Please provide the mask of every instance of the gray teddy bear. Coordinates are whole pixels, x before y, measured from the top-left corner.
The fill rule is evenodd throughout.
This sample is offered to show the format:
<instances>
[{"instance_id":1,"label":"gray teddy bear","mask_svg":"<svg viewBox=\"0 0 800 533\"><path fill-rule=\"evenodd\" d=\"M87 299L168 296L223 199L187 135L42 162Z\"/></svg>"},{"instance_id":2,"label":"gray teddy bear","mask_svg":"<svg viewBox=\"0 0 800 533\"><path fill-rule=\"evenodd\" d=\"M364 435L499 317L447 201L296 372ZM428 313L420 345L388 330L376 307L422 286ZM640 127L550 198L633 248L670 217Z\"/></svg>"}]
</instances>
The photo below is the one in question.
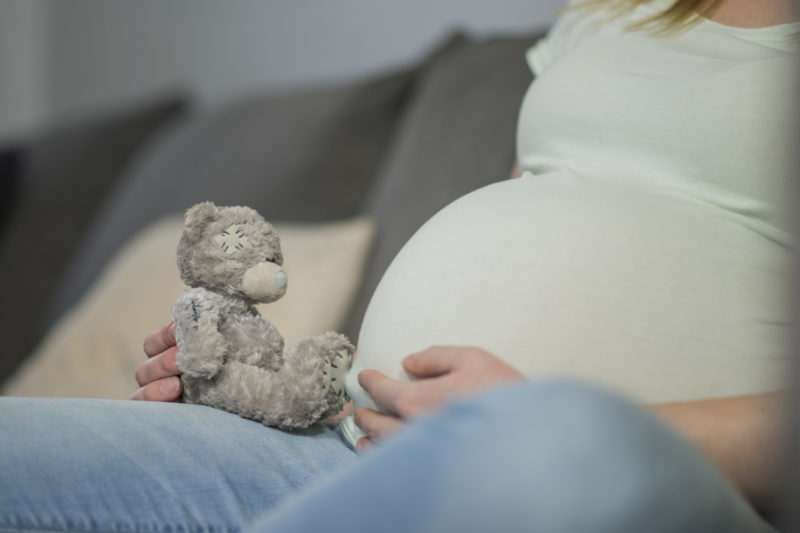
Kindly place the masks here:
<instances>
[{"instance_id":1,"label":"gray teddy bear","mask_svg":"<svg viewBox=\"0 0 800 533\"><path fill-rule=\"evenodd\" d=\"M344 389L345 375L351 365L354 348L345 336L334 332L302 338L284 350L284 341L276 327L260 315L253 304L273 302L283 296L288 286L279 239L273 228L255 211L246 207L218 207L209 201L194 206L187 211L182 235L177 250L178 265L182 279L190 288L177 301L172 311L176 325L177 365L182 372L183 397L186 402L206 405L225 410L267 425L287 429L306 428L316 421L339 412L349 399Z\"/></svg>"}]
</instances>

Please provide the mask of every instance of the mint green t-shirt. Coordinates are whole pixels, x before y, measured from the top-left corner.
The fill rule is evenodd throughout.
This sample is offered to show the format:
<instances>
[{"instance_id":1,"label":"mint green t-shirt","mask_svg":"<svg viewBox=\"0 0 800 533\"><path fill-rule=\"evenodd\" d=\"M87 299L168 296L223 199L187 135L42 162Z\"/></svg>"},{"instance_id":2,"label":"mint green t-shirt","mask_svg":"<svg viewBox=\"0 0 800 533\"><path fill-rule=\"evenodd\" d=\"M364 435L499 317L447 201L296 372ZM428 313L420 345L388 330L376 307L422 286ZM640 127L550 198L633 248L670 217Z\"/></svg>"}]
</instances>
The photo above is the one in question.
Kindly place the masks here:
<instances>
[{"instance_id":1,"label":"mint green t-shirt","mask_svg":"<svg viewBox=\"0 0 800 533\"><path fill-rule=\"evenodd\" d=\"M704 19L685 33L667 39L625 30L626 25L666 5L657 0L622 18L600 26L582 12L568 11L526 56L537 78L527 92L520 111L517 151L524 177L490 185L454 201L426 223L399 252L373 295L358 338L358 354L346 384L357 407L375 407L356 379L360 369L375 368L396 379L410 379L399 364L404 356L435 344L476 345L497 354L529 377L568 376L606 385L642 403L761 392L781 387L792 316L785 298L791 272L787 197L791 191L797 88L797 23L750 30L728 27ZM349 418L342 423L342 430L353 445L362 434Z\"/></svg>"}]
</instances>

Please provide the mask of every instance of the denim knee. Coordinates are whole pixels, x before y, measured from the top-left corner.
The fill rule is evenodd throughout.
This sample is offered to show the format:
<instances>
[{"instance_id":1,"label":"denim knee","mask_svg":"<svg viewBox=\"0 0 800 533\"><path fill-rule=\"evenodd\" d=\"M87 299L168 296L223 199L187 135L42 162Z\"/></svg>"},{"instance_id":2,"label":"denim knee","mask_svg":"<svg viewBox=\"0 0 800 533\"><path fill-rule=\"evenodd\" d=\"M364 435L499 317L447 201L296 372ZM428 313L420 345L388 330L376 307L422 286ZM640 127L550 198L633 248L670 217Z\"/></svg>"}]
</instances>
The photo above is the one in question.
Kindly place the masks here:
<instances>
[{"instance_id":1,"label":"denim knee","mask_svg":"<svg viewBox=\"0 0 800 533\"><path fill-rule=\"evenodd\" d=\"M442 420L451 417L455 428L463 417L463 429L471 428L474 450L465 453L475 455L469 462L482 486L474 496L477 501L490 501L502 513L492 513L509 522L499 529L524 530L534 523L538 529L550 531L760 531L763 525L751 508L707 459L672 429L639 406L611 392L598 387L570 380L544 380L495 390L479 397L454 404Z\"/></svg>"},{"instance_id":2,"label":"denim knee","mask_svg":"<svg viewBox=\"0 0 800 533\"><path fill-rule=\"evenodd\" d=\"M257 526L258 531L308 531L325 527L341 507L343 493L352 504L347 527L350 531L422 532L535 531L582 533L645 531L651 532L762 531L757 518L705 459L671 430L638 407L602 389L570 381L543 381L509 386L455 402L445 408L415 421L404 431L367 453L353 468L282 509Z\"/></svg>"}]
</instances>

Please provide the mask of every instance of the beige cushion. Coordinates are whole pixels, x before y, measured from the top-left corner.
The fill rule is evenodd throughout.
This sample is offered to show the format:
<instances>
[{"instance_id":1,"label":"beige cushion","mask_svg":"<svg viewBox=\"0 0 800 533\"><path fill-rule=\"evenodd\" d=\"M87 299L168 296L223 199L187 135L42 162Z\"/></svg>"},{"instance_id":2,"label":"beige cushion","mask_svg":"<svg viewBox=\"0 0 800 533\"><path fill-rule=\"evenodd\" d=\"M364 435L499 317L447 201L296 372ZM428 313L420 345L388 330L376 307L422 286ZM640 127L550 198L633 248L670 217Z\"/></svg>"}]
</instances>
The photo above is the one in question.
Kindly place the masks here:
<instances>
[{"instance_id":1,"label":"beige cushion","mask_svg":"<svg viewBox=\"0 0 800 533\"><path fill-rule=\"evenodd\" d=\"M171 306L185 288L179 277L175 259L175 250L182 227L182 217L171 217L158 222L143 230L115 256L101 276L79 304L59 321L23 366L5 385L2 392L7 395L115 398L128 398L138 388L133 375L143 357L142 344L145 334L169 321ZM364 264L374 232L374 226L367 217L325 224L273 224L281 236L289 285L286 296L274 303L258 306L262 315L275 324L288 342L299 337L341 328L361 279Z\"/></svg>"}]
</instances>

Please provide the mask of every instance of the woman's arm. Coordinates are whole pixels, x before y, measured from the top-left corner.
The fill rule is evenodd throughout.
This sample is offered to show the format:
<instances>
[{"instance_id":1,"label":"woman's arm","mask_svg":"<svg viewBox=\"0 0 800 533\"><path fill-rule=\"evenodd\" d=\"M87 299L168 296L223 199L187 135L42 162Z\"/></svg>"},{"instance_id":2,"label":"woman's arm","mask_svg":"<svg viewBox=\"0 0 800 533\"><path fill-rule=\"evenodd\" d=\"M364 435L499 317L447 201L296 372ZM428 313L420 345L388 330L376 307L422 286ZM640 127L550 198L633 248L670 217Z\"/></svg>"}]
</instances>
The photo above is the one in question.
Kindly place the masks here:
<instances>
[{"instance_id":1,"label":"woman's arm","mask_svg":"<svg viewBox=\"0 0 800 533\"><path fill-rule=\"evenodd\" d=\"M778 455L778 439L780 393L766 394L655 405L648 407L708 456L746 497L759 507L768 506L774 484L773 475ZM365 370L359 374L359 381L380 408L392 415L364 408L356 410L355 422L368 436L358 442L360 451L403 427L407 420L435 408L449 398L472 393L494 386L523 379L521 374L492 354L476 348L456 347L434 347L403 359L404 370L421 379L409 382L393 380L374 370Z\"/></svg>"},{"instance_id":2,"label":"woman's arm","mask_svg":"<svg viewBox=\"0 0 800 533\"><path fill-rule=\"evenodd\" d=\"M653 405L649 409L663 419L708 456L743 494L757 506L763 507L769 504L775 484L776 464L779 453L779 431L781 420L780 414L783 397L783 393L767 393L763 394Z\"/></svg>"}]
</instances>

